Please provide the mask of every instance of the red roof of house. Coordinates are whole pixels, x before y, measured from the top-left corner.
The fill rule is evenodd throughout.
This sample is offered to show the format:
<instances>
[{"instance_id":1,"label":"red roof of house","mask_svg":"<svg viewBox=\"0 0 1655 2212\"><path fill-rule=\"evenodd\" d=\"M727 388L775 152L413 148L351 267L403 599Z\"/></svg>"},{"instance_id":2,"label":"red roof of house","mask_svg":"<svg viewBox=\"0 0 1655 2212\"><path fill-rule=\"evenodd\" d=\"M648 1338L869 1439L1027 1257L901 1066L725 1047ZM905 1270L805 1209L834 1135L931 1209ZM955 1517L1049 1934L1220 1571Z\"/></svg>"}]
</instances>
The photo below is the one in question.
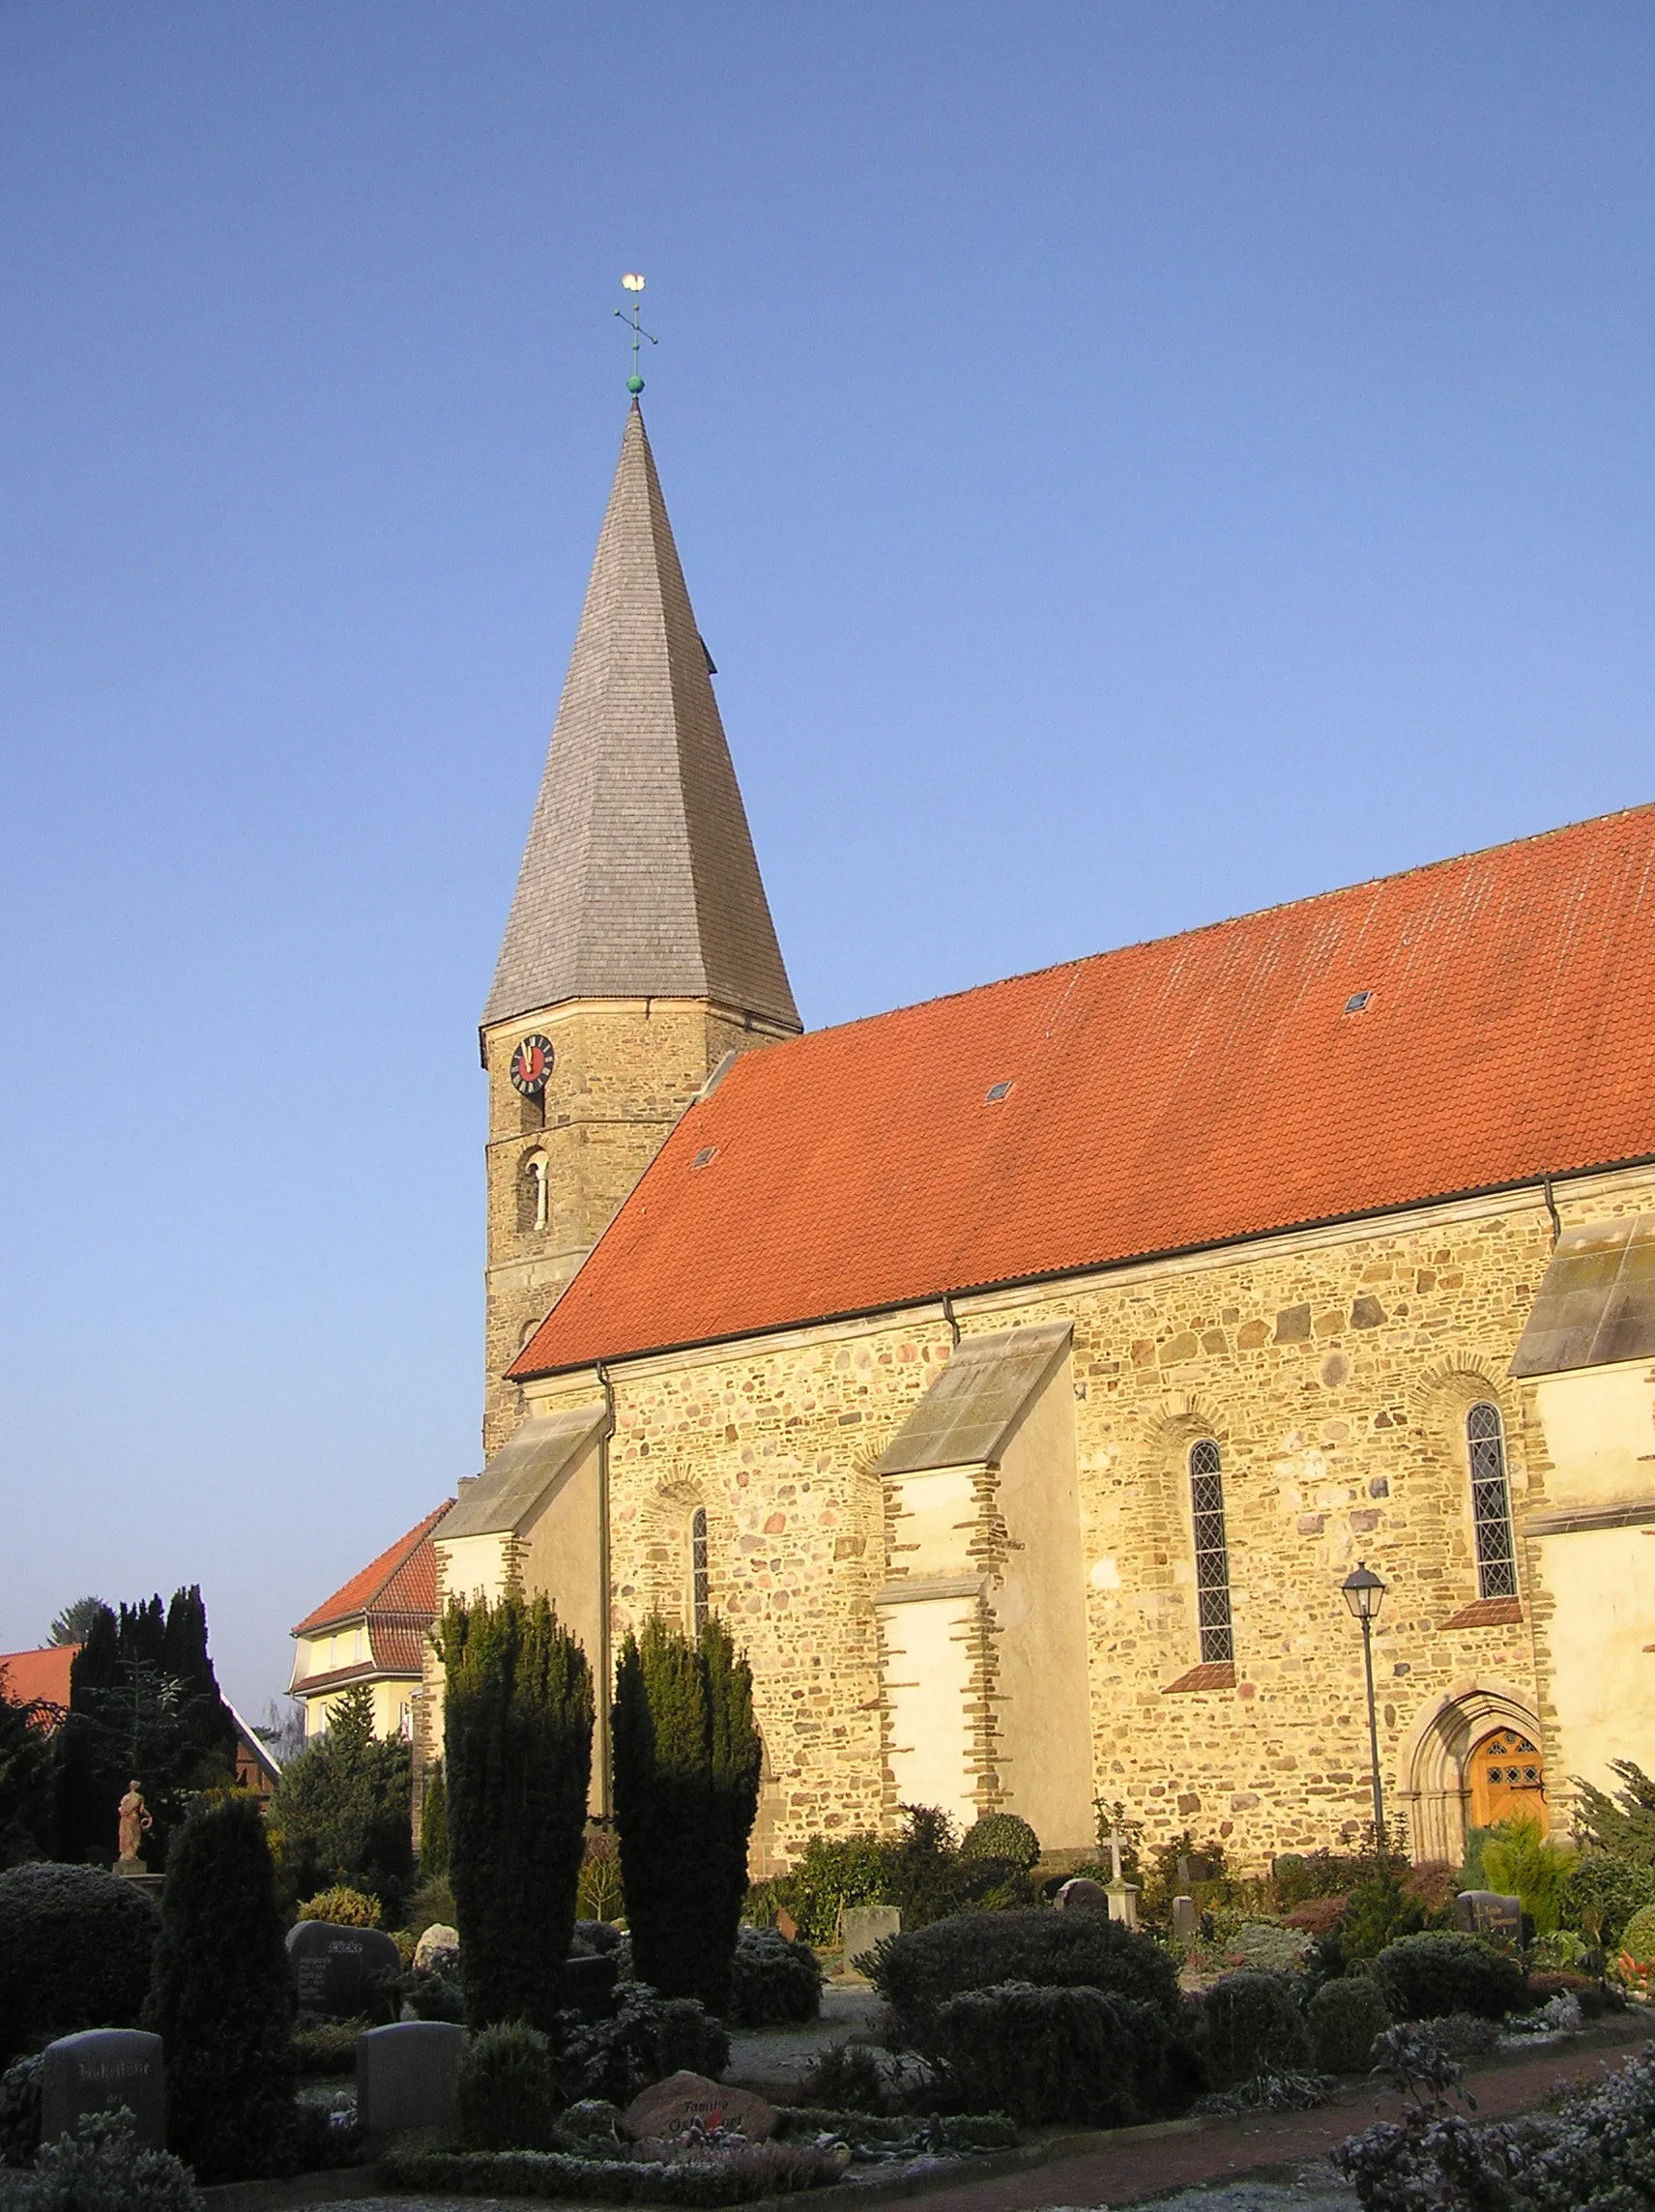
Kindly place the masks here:
<instances>
[{"instance_id":1,"label":"red roof of house","mask_svg":"<svg viewBox=\"0 0 1655 2212\"><path fill-rule=\"evenodd\" d=\"M688 1113L510 1371L515 1378L931 1298L942 1293L1083 1270L1655 1154L1655 807L1646 806L743 1054Z\"/></svg>"},{"instance_id":2,"label":"red roof of house","mask_svg":"<svg viewBox=\"0 0 1655 2212\"><path fill-rule=\"evenodd\" d=\"M79 1644L64 1644L10 1653L0 1653L0 1691L11 1704L26 1704L40 1701L67 1709L69 1705L71 1665Z\"/></svg>"},{"instance_id":3,"label":"red roof of house","mask_svg":"<svg viewBox=\"0 0 1655 2212\"><path fill-rule=\"evenodd\" d=\"M394 1614L434 1618L436 1606L436 1566L430 1534L454 1502L449 1499L305 1617L291 1632L295 1637L305 1636L372 1614Z\"/></svg>"}]
</instances>

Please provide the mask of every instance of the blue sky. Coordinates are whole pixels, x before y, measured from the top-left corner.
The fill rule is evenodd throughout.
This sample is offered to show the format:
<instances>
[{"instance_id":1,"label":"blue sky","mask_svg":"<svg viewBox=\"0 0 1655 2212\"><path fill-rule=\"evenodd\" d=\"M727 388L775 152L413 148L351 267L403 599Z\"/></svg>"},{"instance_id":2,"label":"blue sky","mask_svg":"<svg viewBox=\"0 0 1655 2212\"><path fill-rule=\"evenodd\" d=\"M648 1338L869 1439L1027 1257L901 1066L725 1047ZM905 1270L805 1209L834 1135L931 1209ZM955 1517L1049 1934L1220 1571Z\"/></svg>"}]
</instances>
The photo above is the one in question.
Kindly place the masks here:
<instances>
[{"instance_id":1,"label":"blue sky","mask_svg":"<svg viewBox=\"0 0 1655 2212\"><path fill-rule=\"evenodd\" d=\"M0 1648L34 1643L66 1599L202 1582L226 1687L255 1709L286 1681L288 1623L476 1469L480 1390L482 1095L475 1035L625 408L618 274L647 273L647 416L800 1009L815 1026L1655 798L1651 700L1655 15L1639 5L721 6L60 5L1 5L0 698Z\"/></svg>"}]
</instances>

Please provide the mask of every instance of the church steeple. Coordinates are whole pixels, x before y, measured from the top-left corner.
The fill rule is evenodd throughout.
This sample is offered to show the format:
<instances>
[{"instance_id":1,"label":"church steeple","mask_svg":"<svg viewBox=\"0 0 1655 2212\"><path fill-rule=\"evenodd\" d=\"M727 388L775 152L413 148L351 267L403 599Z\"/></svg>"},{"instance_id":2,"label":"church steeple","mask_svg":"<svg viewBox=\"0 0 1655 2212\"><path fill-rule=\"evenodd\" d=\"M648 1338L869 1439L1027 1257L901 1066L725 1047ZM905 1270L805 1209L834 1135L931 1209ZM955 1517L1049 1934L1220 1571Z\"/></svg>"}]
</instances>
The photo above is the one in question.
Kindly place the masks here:
<instances>
[{"instance_id":1,"label":"church steeple","mask_svg":"<svg viewBox=\"0 0 1655 2212\"><path fill-rule=\"evenodd\" d=\"M627 421L523 859L482 1023L484 1027L578 1000L676 998L706 1001L793 1031L800 1026L768 905L711 680L711 663L697 630L640 409L634 399Z\"/></svg>"},{"instance_id":2,"label":"church steeple","mask_svg":"<svg viewBox=\"0 0 1655 2212\"><path fill-rule=\"evenodd\" d=\"M796 1035L800 1026L769 914L712 688L641 418L631 407L480 1033L489 1091L484 1444L495 1450L521 1419L520 1392L504 1375L638 1180L676 1121L724 1057Z\"/></svg>"}]
</instances>

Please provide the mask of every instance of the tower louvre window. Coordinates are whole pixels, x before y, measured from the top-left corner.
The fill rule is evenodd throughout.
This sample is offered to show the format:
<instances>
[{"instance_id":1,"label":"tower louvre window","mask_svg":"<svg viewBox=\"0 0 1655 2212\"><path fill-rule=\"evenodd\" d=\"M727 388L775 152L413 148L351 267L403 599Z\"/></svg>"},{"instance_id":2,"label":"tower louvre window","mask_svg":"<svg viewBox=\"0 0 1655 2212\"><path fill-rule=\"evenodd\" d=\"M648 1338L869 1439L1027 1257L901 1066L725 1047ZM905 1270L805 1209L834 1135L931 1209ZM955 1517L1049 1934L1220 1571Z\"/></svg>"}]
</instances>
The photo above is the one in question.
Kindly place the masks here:
<instances>
[{"instance_id":1,"label":"tower louvre window","mask_svg":"<svg viewBox=\"0 0 1655 2212\"><path fill-rule=\"evenodd\" d=\"M1189 1464L1200 1649L1203 1663L1233 1662L1234 1656L1230 1595L1221 1460L1218 1444L1205 1438L1191 1446Z\"/></svg>"},{"instance_id":2,"label":"tower louvre window","mask_svg":"<svg viewBox=\"0 0 1655 2212\"><path fill-rule=\"evenodd\" d=\"M548 1222L548 1163L543 1153L532 1152L522 1162L518 1174L516 1200L516 1228L521 1235L544 1230Z\"/></svg>"},{"instance_id":3,"label":"tower louvre window","mask_svg":"<svg viewBox=\"0 0 1655 2212\"><path fill-rule=\"evenodd\" d=\"M1466 1417L1466 1438L1479 1594L1482 1599L1515 1597L1518 1593L1501 1419L1497 1408L1486 1402L1471 1406Z\"/></svg>"},{"instance_id":4,"label":"tower louvre window","mask_svg":"<svg viewBox=\"0 0 1655 2212\"><path fill-rule=\"evenodd\" d=\"M698 1636L708 1616L709 1601L708 1520L705 1507L697 1506L690 1518L690 1563L691 1633Z\"/></svg>"}]
</instances>

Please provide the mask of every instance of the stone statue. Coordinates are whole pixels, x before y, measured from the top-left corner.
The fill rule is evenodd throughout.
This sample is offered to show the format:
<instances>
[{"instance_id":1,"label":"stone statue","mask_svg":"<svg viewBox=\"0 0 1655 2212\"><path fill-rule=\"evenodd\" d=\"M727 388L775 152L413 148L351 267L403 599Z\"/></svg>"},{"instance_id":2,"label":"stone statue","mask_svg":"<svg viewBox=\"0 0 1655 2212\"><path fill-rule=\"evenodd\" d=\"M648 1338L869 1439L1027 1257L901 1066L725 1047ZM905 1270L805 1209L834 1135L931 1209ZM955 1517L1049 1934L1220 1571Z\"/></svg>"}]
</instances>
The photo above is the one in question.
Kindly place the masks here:
<instances>
[{"instance_id":1,"label":"stone statue","mask_svg":"<svg viewBox=\"0 0 1655 2212\"><path fill-rule=\"evenodd\" d=\"M138 1780L134 1778L130 1783L128 1791L119 1802L118 1811L119 1854L122 1864L138 1864L141 1836L153 1826L152 1817L146 1809L140 1792Z\"/></svg>"}]
</instances>

